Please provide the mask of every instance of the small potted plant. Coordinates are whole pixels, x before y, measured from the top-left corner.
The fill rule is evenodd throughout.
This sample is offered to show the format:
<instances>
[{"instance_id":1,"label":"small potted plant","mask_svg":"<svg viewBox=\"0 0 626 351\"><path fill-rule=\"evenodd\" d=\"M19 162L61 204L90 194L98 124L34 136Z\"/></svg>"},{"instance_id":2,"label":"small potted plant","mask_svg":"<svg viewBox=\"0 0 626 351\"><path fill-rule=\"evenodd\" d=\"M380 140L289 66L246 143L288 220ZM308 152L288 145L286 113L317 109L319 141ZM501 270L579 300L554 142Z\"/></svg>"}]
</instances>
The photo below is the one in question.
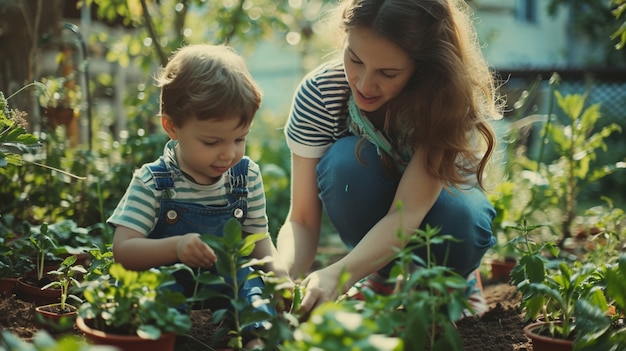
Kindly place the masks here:
<instances>
[{"instance_id":1,"label":"small potted plant","mask_svg":"<svg viewBox=\"0 0 626 351\"><path fill-rule=\"evenodd\" d=\"M622 350L626 349L626 326L625 322L626 308L626 254L622 252L617 262L606 265L603 272L605 284L605 294L609 303L608 305L594 304L583 298L577 302L574 318L578 321L577 325L578 331L575 344L579 349L589 349L613 351Z\"/></svg>"},{"instance_id":2,"label":"small potted plant","mask_svg":"<svg viewBox=\"0 0 626 351\"><path fill-rule=\"evenodd\" d=\"M521 234L513 241L520 254L519 262L511 273L511 282L516 286L516 290L522 294L520 304L523 311L525 320L531 322L523 330L531 340L535 351L548 350L572 350L577 332L577 325L578 321L575 317L577 303L581 300L585 300L596 306L608 306L603 289L603 277L602 270L596 265L591 263L583 264L579 261L569 262L559 258L559 251L553 242L536 242L530 238L530 232L541 226L531 226L524 220L519 228ZM550 252L551 258L545 257L545 252Z\"/></svg>"},{"instance_id":3,"label":"small potted plant","mask_svg":"<svg viewBox=\"0 0 626 351\"><path fill-rule=\"evenodd\" d=\"M27 301L34 302L39 305L51 303L59 302L61 297L61 289L52 288L43 290L41 288L52 281L45 273L57 269L62 261L61 259L55 256L52 252L56 245L54 238L48 235L48 224L45 222L38 227L31 228L31 233L28 239L33 252L31 256L35 262L35 270L27 273L23 276L18 278L16 287L17 295L20 299Z\"/></svg>"},{"instance_id":4,"label":"small potted plant","mask_svg":"<svg viewBox=\"0 0 626 351\"><path fill-rule=\"evenodd\" d=\"M35 308L36 315L38 320L44 327L48 327L50 331L65 331L73 327L78 308L67 302L68 298L72 299L80 303L82 300L75 295L70 294L70 288L80 286L80 282L76 278L77 274L81 276L88 272L82 265L75 265L77 258L76 256L68 256L56 270L48 272L48 274L57 278L42 288L42 290L53 288L60 288L60 302L37 306Z\"/></svg>"},{"instance_id":5,"label":"small potted plant","mask_svg":"<svg viewBox=\"0 0 626 351\"><path fill-rule=\"evenodd\" d=\"M0 237L0 296L9 296L13 294L15 290L18 278L22 276L28 272L33 270L34 266L28 256L24 254L25 246L21 240L17 240L7 244L6 238Z\"/></svg>"},{"instance_id":6,"label":"small potted plant","mask_svg":"<svg viewBox=\"0 0 626 351\"><path fill-rule=\"evenodd\" d=\"M177 334L185 334L191 327L191 319L181 308L186 302L185 296L166 287L175 281L172 275L157 269L142 271L127 270L120 263L113 263L108 269L108 273L98 276L93 280L84 280L83 285L83 296L85 301L79 307L76 325L93 344L115 346L123 350L153 350L158 351L173 350Z\"/></svg>"},{"instance_id":7,"label":"small potted plant","mask_svg":"<svg viewBox=\"0 0 626 351\"><path fill-rule=\"evenodd\" d=\"M69 125L78 113L81 99L81 91L80 86L76 84L74 75L73 73L67 76L58 77L52 76L42 78L41 83L45 85L46 89L46 93L39 95L39 102L47 119L51 127L54 128L59 125Z\"/></svg>"}]
</instances>

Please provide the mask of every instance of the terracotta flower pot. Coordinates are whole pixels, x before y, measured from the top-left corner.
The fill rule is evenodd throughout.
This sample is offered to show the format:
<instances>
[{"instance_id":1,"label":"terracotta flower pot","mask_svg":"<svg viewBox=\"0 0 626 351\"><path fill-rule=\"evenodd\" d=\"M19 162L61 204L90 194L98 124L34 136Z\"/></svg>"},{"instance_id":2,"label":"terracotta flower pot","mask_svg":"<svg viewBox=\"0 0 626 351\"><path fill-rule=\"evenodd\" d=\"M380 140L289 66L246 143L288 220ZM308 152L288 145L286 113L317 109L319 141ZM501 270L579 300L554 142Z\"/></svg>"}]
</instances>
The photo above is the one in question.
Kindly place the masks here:
<instances>
[{"instance_id":1,"label":"terracotta flower pot","mask_svg":"<svg viewBox=\"0 0 626 351\"><path fill-rule=\"evenodd\" d=\"M7 277L3 278L0 278L0 297L5 297L10 296L15 292L15 288L17 283L17 278L13 277Z\"/></svg>"},{"instance_id":2,"label":"terracotta flower pot","mask_svg":"<svg viewBox=\"0 0 626 351\"><path fill-rule=\"evenodd\" d=\"M542 334L540 332L542 328L547 329L549 324L546 322L535 322L524 327L523 331L531 340L533 347L533 351L573 351L573 340L557 338Z\"/></svg>"},{"instance_id":3,"label":"terracotta flower pot","mask_svg":"<svg viewBox=\"0 0 626 351\"><path fill-rule=\"evenodd\" d=\"M79 315L76 320L76 324L79 330L84 333L87 340L96 345L104 345L115 346L121 351L135 351L140 350L163 351L173 351L175 346L176 337L176 333L163 333L159 339L154 340L141 338L135 335L122 335L109 333L95 329L90 326L90 321L82 318Z\"/></svg>"},{"instance_id":4,"label":"terracotta flower pot","mask_svg":"<svg viewBox=\"0 0 626 351\"><path fill-rule=\"evenodd\" d=\"M73 328L77 314L77 308L71 304L66 304L67 311L62 311L60 302L51 304L36 306L35 311L38 321L43 328L52 333L63 332L67 331Z\"/></svg>"},{"instance_id":5,"label":"terracotta flower pot","mask_svg":"<svg viewBox=\"0 0 626 351\"><path fill-rule=\"evenodd\" d=\"M55 128L60 125L66 126L70 124L75 117L75 113L73 108L61 107L46 107L44 110L46 116L51 127Z\"/></svg>"},{"instance_id":6,"label":"terracotta flower pot","mask_svg":"<svg viewBox=\"0 0 626 351\"><path fill-rule=\"evenodd\" d=\"M502 281L509 281L510 277L511 270L516 266L516 262L512 261L507 261L493 260L491 263L491 276L493 280Z\"/></svg>"},{"instance_id":7,"label":"terracotta flower pot","mask_svg":"<svg viewBox=\"0 0 626 351\"><path fill-rule=\"evenodd\" d=\"M38 305L45 305L60 302L61 294L61 289L53 288L41 289L42 286L33 284L27 277L19 277L15 288L17 297L23 301L32 302Z\"/></svg>"}]
</instances>

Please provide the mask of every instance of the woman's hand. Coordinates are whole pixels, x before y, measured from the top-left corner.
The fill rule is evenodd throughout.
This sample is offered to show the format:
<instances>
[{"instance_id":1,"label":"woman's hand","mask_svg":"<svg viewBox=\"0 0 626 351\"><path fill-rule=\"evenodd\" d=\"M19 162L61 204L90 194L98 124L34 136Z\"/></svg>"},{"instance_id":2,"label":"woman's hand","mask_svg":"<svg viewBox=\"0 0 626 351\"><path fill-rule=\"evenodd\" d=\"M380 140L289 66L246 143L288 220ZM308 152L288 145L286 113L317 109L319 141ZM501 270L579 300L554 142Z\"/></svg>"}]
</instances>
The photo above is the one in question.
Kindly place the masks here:
<instances>
[{"instance_id":1,"label":"woman's hand","mask_svg":"<svg viewBox=\"0 0 626 351\"><path fill-rule=\"evenodd\" d=\"M338 284L339 283L340 273L335 267L331 266L311 273L302 281L301 285L304 290L304 296L301 303L299 312L303 314L307 314L315 308L328 301L336 301L338 297L343 291L340 292Z\"/></svg>"},{"instance_id":2,"label":"woman's hand","mask_svg":"<svg viewBox=\"0 0 626 351\"><path fill-rule=\"evenodd\" d=\"M190 233L181 236L176 245L176 251L179 261L191 267L200 267L207 268L212 266L216 262L217 258L213 250L205 243L200 239L200 235L197 233Z\"/></svg>"}]
</instances>

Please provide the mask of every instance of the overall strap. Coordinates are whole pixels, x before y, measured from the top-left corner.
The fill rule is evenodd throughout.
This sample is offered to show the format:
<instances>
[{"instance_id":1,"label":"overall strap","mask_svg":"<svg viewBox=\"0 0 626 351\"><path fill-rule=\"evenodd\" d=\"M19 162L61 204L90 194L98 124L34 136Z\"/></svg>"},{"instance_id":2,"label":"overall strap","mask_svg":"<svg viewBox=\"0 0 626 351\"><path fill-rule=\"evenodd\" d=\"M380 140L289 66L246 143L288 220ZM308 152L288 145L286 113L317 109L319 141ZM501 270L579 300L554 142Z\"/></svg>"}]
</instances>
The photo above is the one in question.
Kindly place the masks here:
<instances>
[{"instance_id":1,"label":"overall strap","mask_svg":"<svg viewBox=\"0 0 626 351\"><path fill-rule=\"evenodd\" d=\"M236 208L233 211L231 215L243 224L247 216L248 179L248 173L249 157L244 156L240 162L229 170L230 188L229 200L234 203L238 204Z\"/></svg>"},{"instance_id":2,"label":"overall strap","mask_svg":"<svg viewBox=\"0 0 626 351\"><path fill-rule=\"evenodd\" d=\"M238 164L231 168L230 173L230 181L231 193L235 198L237 200L243 199L247 199L248 193L248 172L249 158L245 155Z\"/></svg>"},{"instance_id":3,"label":"overall strap","mask_svg":"<svg viewBox=\"0 0 626 351\"><path fill-rule=\"evenodd\" d=\"M156 190L165 190L174 188L174 181L173 172L167 168L164 160L161 156L159 159L147 165L152 175L155 182Z\"/></svg>"}]
</instances>

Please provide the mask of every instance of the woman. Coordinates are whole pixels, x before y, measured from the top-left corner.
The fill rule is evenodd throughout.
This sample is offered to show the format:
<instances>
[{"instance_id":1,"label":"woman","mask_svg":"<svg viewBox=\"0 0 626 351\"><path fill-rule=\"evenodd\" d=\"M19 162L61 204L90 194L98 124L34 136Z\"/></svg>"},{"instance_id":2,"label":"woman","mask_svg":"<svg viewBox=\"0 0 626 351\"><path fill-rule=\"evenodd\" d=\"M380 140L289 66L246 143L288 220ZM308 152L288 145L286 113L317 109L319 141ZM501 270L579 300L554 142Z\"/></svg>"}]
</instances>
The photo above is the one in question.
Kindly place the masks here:
<instances>
[{"instance_id":1,"label":"woman","mask_svg":"<svg viewBox=\"0 0 626 351\"><path fill-rule=\"evenodd\" d=\"M292 155L292 189L290 211L278 237L279 256L294 279L305 277L314 259L320 235L321 215L324 209L350 252L338 262L311 273L302 282L306 292L302 304L303 311L308 311L326 301L332 301L366 276L365 285L381 292L389 292L386 283L394 253L404 245L396 233L400 227L407 236L428 224L461 240L457 243L433 246L436 263L447 265L471 281L483 255L495 243L490 227L495 211L483 193L483 172L494 149L495 137L487 119L500 116L494 81L475 39L475 33L463 2L456 0L348 0L338 9L345 33L342 60L326 63L307 75L296 92L285 133ZM339 275L345 271L351 276L345 285L339 286Z\"/></svg>"}]
</instances>

